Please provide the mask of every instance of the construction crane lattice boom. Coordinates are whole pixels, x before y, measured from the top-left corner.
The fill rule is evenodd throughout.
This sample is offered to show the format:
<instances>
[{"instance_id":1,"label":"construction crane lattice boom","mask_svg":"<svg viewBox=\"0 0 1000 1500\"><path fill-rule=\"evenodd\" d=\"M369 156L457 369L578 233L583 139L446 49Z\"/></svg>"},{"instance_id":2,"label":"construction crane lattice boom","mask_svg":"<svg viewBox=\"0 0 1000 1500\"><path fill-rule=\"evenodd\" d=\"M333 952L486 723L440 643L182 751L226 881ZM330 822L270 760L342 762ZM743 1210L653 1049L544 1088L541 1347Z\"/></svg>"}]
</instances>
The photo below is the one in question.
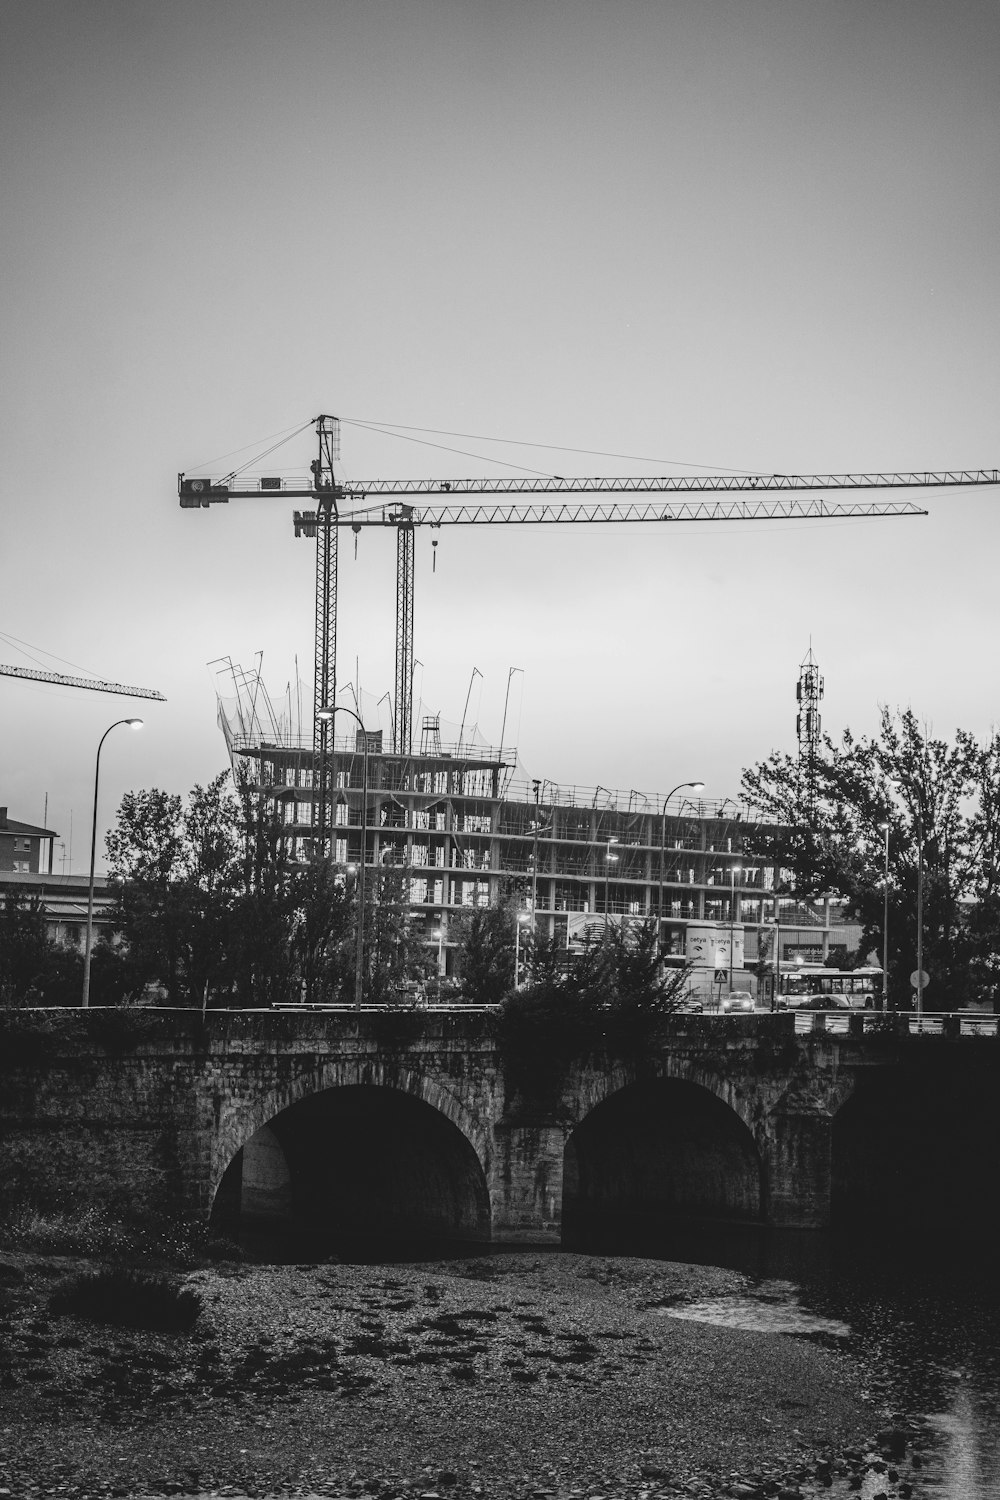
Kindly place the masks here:
<instances>
[{"instance_id":1,"label":"construction crane lattice boom","mask_svg":"<svg viewBox=\"0 0 1000 1500\"><path fill-rule=\"evenodd\" d=\"M159 691L97 679L79 677L0 664L0 675L13 677L102 692L161 701L167 701Z\"/></svg>"}]
</instances>

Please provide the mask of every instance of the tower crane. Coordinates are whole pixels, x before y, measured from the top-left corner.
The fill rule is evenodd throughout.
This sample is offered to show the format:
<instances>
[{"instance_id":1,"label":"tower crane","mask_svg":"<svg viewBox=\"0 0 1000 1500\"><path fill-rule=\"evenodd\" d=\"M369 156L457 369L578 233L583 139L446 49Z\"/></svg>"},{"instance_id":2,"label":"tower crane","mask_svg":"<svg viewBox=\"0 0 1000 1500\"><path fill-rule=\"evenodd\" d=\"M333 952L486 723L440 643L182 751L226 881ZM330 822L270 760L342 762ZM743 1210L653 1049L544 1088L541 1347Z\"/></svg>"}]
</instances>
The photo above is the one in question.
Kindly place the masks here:
<instances>
[{"instance_id":1,"label":"tower crane","mask_svg":"<svg viewBox=\"0 0 1000 1500\"><path fill-rule=\"evenodd\" d=\"M21 668L0 663L0 675L96 691L150 699L161 701L167 701L159 691L97 679L72 676L57 673Z\"/></svg>"},{"instance_id":2,"label":"tower crane","mask_svg":"<svg viewBox=\"0 0 1000 1500\"><path fill-rule=\"evenodd\" d=\"M293 512L295 535L316 539L313 749L313 826L318 847L325 850L331 838L333 721L328 711L335 701L338 536L340 528L395 527L397 534L397 594L394 751L404 756L412 753L414 535L416 526L454 524L648 523L927 515L912 498L875 498L891 491L1000 484L998 469L796 475L748 474L608 478L548 477L339 481L333 467L339 456L339 420L322 414L314 420L319 452L311 464L312 483L270 475L255 477L234 473L218 478L177 476L180 507L203 508L235 499L264 496L314 500L315 509Z\"/></svg>"}]
</instances>

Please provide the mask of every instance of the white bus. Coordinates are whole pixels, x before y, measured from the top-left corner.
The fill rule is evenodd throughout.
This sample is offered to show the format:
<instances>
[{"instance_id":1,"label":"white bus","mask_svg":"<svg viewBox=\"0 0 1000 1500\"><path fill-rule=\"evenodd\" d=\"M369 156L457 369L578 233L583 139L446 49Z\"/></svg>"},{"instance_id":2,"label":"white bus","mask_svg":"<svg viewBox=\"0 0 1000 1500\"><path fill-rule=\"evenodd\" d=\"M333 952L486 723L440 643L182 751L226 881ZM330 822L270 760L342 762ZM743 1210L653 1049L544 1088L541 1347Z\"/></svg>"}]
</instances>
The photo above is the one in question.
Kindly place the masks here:
<instances>
[{"instance_id":1,"label":"white bus","mask_svg":"<svg viewBox=\"0 0 1000 1500\"><path fill-rule=\"evenodd\" d=\"M836 970L817 965L795 965L793 969L782 969L779 978L777 1009L828 1009L883 1010L883 973L881 968L865 967L849 970Z\"/></svg>"}]
</instances>

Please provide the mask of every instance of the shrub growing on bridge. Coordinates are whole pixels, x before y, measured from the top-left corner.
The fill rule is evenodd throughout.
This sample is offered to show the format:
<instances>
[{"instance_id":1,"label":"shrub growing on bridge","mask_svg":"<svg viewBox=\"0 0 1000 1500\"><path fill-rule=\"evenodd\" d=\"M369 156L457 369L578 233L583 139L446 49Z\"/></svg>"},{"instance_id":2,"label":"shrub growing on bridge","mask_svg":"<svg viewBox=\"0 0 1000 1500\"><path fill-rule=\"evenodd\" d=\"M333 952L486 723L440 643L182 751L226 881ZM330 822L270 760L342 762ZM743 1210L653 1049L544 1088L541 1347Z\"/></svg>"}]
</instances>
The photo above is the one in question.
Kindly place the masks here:
<instances>
[{"instance_id":1,"label":"shrub growing on bridge","mask_svg":"<svg viewBox=\"0 0 1000 1500\"><path fill-rule=\"evenodd\" d=\"M506 996L497 1021L497 1037L508 1094L549 1106L553 1105L574 1062L596 1057L638 1064L657 1041L665 1019L680 1009L691 972L686 968L663 971L657 949L657 923L653 920L625 927L611 926L601 939L567 965L565 949L539 941L530 956L531 981L522 989Z\"/></svg>"}]
</instances>

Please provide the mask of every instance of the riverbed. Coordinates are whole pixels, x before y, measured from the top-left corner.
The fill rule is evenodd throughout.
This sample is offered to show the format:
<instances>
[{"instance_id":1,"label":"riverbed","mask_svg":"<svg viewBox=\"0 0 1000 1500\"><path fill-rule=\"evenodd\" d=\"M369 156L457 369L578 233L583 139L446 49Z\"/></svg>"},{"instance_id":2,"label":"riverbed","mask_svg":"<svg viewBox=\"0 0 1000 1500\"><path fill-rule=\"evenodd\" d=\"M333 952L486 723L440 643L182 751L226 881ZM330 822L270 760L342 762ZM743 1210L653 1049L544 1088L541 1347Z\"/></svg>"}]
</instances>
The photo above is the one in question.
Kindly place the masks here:
<instances>
[{"instance_id":1,"label":"riverbed","mask_svg":"<svg viewBox=\"0 0 1000 1500\"><path fill-rule=\"evenodd\" d=\"M76 1499L147 1495L323 1495L523 1500L672 1500L681 1496L860 1496L862 1500L995 1500L1000 1490L996 1431L1000 1334L989 1263L933 1258L918 1266L914 1250L832 1245L821 1237L727 1231L662 1239L650 1254L520 1252L372 1264L229 1264L202 1268L182 1278L203 1307L192 1330L182 1335L117 1328L52 1313L52 1292L82 1268L77 1261L30 1255L0 1257L0 1498L43 1495Z\"/></svg>"},{"instance_id":2,"label":"riverbed","mask_svg":"<svg viewBox=\"0 0 1000 1500\"><path fill-rule=\"evenodd\" d=\"M668 1311L746 1294L751 1282L741 1271L645 1258L532 1253L401 1264L231 1265L200 1269L185 1278L204 1308L190 1334L141 1333L52 1315L51 1293L76 1267L41 1257L5 1257L5 1371L0 1382L0 1494L85 1497L212 1493L478 1497L667 1497L817 1493L829 1478L859 1473L885 1415L851 1355L814 1340L668 1317Z\"/></svg>"}]
</instances>

